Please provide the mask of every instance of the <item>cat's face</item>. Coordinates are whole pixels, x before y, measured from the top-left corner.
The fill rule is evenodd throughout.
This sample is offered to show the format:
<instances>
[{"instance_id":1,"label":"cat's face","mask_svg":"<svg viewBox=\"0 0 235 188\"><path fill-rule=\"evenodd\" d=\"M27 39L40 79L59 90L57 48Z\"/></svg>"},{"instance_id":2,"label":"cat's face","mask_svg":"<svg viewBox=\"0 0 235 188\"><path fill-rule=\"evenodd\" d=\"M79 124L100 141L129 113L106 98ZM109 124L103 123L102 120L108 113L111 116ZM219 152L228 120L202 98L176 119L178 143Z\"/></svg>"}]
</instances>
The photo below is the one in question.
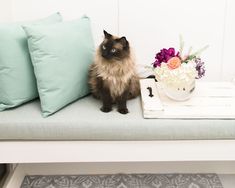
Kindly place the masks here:
<instances>
[{"instance_id":1,"label":"cat's face","mask_svg":"<svg viewBox=\"0 0 235 188\"><path fill-rule=\"evenodd\" d=\"M129 44L125 37L118 38L113 36L105 31L104 32L104 36L105 36L104 40L101 44L99 48L101 56L106 59L109 60L121 60L124 58L128 57L130 53Z\"/></svg>"}]
</instances>

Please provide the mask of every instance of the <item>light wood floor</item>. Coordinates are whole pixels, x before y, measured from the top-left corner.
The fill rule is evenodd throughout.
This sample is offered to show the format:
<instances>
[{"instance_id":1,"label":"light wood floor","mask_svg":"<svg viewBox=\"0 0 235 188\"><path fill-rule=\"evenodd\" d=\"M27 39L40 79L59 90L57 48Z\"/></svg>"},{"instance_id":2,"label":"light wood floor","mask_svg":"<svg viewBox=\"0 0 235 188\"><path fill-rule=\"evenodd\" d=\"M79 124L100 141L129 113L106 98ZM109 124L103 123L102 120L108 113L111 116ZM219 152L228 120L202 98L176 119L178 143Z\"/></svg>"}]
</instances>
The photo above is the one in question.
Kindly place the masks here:
<instances>
[{"instance_id":1,"label":"light wood floor","mask_svg":"<svg viewBox=\"0 0 235 188\"><path fill-rule=\"evenodd\" d=\"M235 188L235 174L233 175L219 175L221 181L224 187L225 188Z\"/></svg>"}]
</instances>

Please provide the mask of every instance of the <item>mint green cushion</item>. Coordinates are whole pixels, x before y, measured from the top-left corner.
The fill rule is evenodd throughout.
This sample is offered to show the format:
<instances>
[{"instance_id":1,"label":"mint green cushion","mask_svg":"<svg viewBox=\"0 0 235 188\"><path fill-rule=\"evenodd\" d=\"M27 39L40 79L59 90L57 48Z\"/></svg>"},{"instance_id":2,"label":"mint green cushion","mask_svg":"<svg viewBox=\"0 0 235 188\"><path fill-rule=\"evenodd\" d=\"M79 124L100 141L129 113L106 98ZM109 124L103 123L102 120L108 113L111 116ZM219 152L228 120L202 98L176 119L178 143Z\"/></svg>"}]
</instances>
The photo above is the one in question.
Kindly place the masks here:
<instances>
[{"instance_id":1,"label":"mint green cushion","mask_svg":"<svg viewBox=\"0 0 235 188\"><path fill-rule=\"evenodd\" d=\"M87 80L89 67L93 60L94 46L90 25L90 21L88 17L83 17L80 19L75 21L65 22L47 26L25 26L24 28L28 37L28 44L34 68L34 72L37 80L38 89L43 115L45 117L57 111L63 107L79 98L83 97L89 93L89 89Z\"/></svg>"},{"instance_id":2,"label":"mint green cushion","mask_svg":"<svg viewBox=\"0 0 235 188\"><path fill-rule=\"evenodd\" d=\"M23 24L51 24L62 21L62 19L59 12L44 19L33 22L24 22L5 24L0 24L0 111L9 108L14 107L38 97L36 82L30 57L28 50L27 43L27 37L24 31L21 26Z\"/></svg>"},{"instance_id":3,"label":"mint green cushion","mask_svg":"<svg viewBox=\"0 0 235 188\"><path fill-rule=\"evenodd\" d=\"M47 118L42 118L40 112L40 104L38 100L29 103L21 106L21 107L0 113L0 140L76 140L149 140L190 140L199 139L197 140L207 139L211 140L216 139L231 139L235 140L235 119L152 119L144 119L142 110L140 97L126 102L130 113L123 115L117 112L116 106L111 113L102 113L99 109L102 104L101 101L89 96L75 102L54 115Z\"/></svg>"}]
</instances>

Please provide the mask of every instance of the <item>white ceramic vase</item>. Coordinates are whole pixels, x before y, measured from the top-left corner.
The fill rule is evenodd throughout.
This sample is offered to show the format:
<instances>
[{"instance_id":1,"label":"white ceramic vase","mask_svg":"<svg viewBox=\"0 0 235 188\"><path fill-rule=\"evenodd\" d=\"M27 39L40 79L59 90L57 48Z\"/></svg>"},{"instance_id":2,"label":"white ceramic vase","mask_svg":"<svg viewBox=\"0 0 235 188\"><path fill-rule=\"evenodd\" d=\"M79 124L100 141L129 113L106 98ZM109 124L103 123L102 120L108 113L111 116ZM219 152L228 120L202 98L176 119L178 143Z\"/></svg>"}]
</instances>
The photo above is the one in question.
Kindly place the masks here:
<instances>
[{"instance_id":1,"label":"white ceramic vase","mask_svg":"<svg viewBox=\"0 0 235 188\"><path fill-rule=\"evenodd\" d=\"M181 86L177 87L174 86L174 87L164 84L164 83L162 84L164 92L170 99L177 101L185 101L191 98L195 90L195 80L192 81L192 82L186 85L184 85L182 84Z\"/></svg>"}]
</instances>

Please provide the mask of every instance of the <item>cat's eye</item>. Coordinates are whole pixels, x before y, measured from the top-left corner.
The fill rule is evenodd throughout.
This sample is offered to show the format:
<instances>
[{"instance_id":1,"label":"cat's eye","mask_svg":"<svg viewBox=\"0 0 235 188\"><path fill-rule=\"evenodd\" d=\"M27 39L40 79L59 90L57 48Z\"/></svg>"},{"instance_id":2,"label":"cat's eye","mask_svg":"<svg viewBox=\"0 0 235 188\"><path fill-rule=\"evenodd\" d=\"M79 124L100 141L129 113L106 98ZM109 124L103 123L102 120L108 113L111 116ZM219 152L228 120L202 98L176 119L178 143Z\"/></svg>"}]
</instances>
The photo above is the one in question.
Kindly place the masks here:
<instances>
[{"instance_id":1,"label":"cat's eye","mask_svg":"<svg viewBox=\"0 0 235 188\"><path fill-rule=\"evenodd\" d=\"M107 48L103 45L102 48L104 50Z\"/></svg>"},{"instance_id":2,"label":"cat's eye","mask_svg":"<svg viewBox=\"0 0 235 188\"><path fill-rule=\"evenodd\" d=\"M112 50L111 48L111 52L114 53L117 51L117 50L113 48Z\"/></svg>"}]
</instances>

